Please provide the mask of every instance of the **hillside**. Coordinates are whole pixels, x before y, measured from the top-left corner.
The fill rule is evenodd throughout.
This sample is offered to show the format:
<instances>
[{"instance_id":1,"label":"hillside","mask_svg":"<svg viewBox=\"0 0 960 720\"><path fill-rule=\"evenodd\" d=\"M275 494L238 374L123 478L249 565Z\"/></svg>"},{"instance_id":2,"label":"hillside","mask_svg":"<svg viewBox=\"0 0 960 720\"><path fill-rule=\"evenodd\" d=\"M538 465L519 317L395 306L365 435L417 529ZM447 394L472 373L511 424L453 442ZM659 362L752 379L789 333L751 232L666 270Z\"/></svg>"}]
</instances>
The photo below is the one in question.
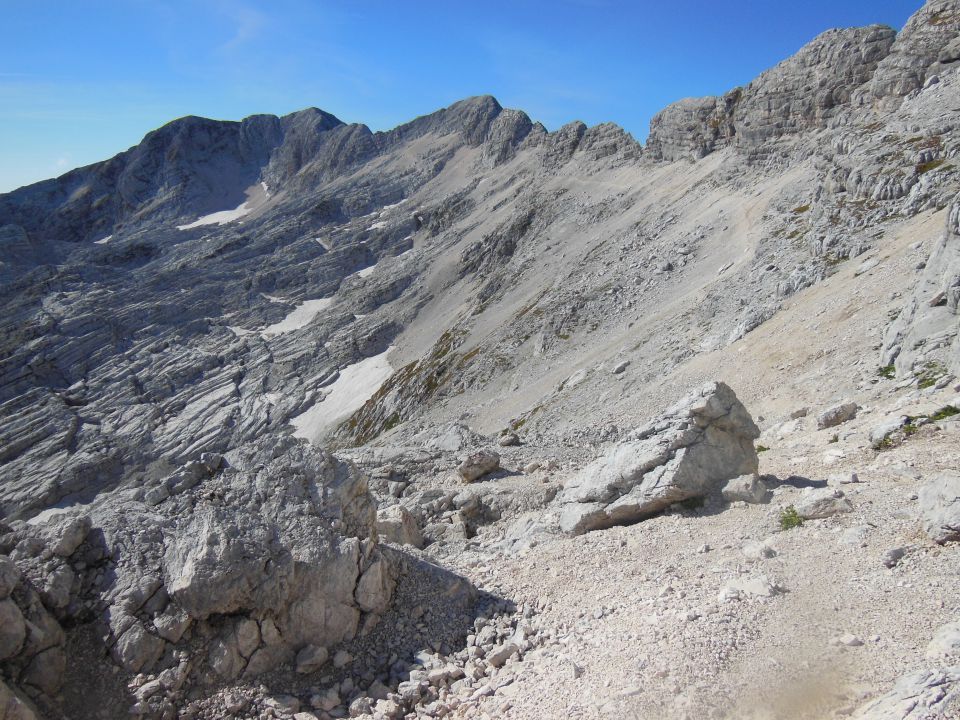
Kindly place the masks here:
<instances>
[{"instance_id":1,"label":"hillside","mask_svg":"<svg viewBox=\"0 0 960 720\"><path fill-rule=\"evenodd\" d=\"M899 32L883 26L827 31L749 84L718 97L680 100L655 116L645 146L614 124L570 123L553 132L488 96L470 98L384 133L348 124L317 108L232 122L190 117L174 120L112 159L0 196L0 478L0 718L438 717L960 718L960 423L960 2L929 0ZM801 526L782 529L786 508L800 510Z\"/></svg>"}]
</instances>

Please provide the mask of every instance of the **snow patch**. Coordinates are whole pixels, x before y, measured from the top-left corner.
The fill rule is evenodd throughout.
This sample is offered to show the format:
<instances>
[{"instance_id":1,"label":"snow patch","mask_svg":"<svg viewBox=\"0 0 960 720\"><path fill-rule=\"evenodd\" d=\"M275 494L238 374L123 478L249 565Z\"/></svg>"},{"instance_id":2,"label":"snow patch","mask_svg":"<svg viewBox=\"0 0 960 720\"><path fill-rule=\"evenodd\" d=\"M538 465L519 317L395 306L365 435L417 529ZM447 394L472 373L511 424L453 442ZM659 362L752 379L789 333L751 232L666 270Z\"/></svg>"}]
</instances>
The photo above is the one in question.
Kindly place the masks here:
<instances>
[{"instance_id":1,"label":"snow patch","mask_svg":"<svg viewBox=\"0 0 960 720\"><path fill-rule=\"evenodd\" d=\"M366 231L369 231L386 227L388 223L385 221L380 221L372 224Z\"/></svg>"},{"instance_id":2,"label":"snow patch","mask_svg":"<svg viewBox=\"0 0 960 720\"><path fill-rule=\"evenodd\" d=\"M178 230L187 230L208 225L221 225L233 222L262 207L270 197L266 184L262 182L252 186L246 190L247 200L239 206L231 210L218 211L201 217L191 223L176 226Z\"/></svg>"},{"instance_id":3,"label":"snow patch","mask_svg":"<svg viewBox=\"0 0 960 720\"><path fill-rule=\"evenodd\" d=\"M312 321L316 316L333 302L333 298L319 298L321 299L307 300L300 304L281 321L269 326L260 332L261 336L266 339L304 327Z\"/></svg>"},{"instance_id":4,"label":"snow patch","mask_svg":"<svg viewBox=\"0 0 960 720\"><path fill-rule=\"evenodd\" d=\"M377 266L378 265L374 264L366 268L361 269L356 273L360 278L364 278L368 276L374 272Z\"/></svg>"},{"instance_id":5,"label":"snow patch","mask_svg":"<svg viewBox=\"0 0 960 720\"><path fill-rule=\"evenodd\" d=\"M325 388L326 394L324 398L302 414L291 419L291 424L295 427L294 436L306 439L314 443L320 442L326 435L357 410L374 394L394 372L387 358L394 346L390 346L386 351L376 356L367 358L342 369L337 380Z\"/></svg>"},{"instance_id":6,"label":"snow patch","mask_svg":"<svg viewBox=\"0 0 960 720\"><path fill-rule=\"evenodd\" d=\"M222 225L232 222L250 213L254 209L245 202L237 208L230 210L215 212L199 218L195 221L191 223L177 226L177 230L187 230L202 226L217 224Z\"/></svg>"},{"instance_id":7,"label":"snow patch","mask_svg":"<svg viewBox=\"0 0 960 720\"><path fill-rule=\"evenodd\" d=\"M242 337L253 334L254 331L237 326L228 326L226 327L238 337Z\"/></svg>"},{"instance_id":8,"label":"snow patch","mask_svg":"<svg viewBox=\"0 0 960 720\"><path fill-rule=\"evenodd\" d=\"M99 240L95 241L94 240L94 244L103 245L103 244L107 244L113 237L113 235L111 234Z\"/></svg>"}]
</instances>

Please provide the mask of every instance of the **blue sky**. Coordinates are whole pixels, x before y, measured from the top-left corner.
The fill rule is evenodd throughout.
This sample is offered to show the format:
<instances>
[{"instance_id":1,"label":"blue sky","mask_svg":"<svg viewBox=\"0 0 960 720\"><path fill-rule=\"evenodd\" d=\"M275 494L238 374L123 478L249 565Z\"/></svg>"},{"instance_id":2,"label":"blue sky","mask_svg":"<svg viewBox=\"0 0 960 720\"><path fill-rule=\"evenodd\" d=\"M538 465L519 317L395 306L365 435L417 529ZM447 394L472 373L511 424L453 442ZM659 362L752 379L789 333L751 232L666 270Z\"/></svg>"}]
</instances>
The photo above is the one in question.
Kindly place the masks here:
<instances>
[{"instance_id":1,"label":"blue sky","mask_svg":"<svg viewBox=\"0 0 960 720\"><path fill-rule=\"evenodd\" d=\"M552 130L569 121L617 122L643 141L652 114L680 97L720 93L748 81L827 28L880 23L900 28L922 0L809 0L803 3L732 0L680 0L629 3L612 0L489 0L483 3L358 0L83 0L0 0L0 193L105 158L136 144L145 133L172 119L189 114L236 120L254 113L284 113L315 105L349 122L363 122L375 129L386 129L470 95L494 94L504 106L522 109Z\"/></svg>"}]
</instances>

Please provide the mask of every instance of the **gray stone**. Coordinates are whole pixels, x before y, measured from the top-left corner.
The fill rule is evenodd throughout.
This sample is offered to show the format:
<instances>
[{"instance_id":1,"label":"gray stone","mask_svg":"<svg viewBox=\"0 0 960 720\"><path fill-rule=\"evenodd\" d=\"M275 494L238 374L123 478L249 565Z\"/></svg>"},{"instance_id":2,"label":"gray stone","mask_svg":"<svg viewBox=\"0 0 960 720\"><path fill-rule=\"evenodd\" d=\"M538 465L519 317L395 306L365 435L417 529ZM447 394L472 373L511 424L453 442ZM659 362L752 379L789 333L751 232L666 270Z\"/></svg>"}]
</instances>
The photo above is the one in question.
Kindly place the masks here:
<instances>
[{"instance_id":1,"label":"gray stone","mask_svg":"<svg viewBox=\"0 0 960 720\"><path fill-rule=\"evenodd\" d=\"M934 542L941 544L953 541L960 541L960 474L947 472L931 479L920 491L918 497L919 510L923 529Z\"/></svg>"},{"instance_id":2,"label":"gray stone","mask_svg":"<svg viewBox=\"0 0 960 720\"><path fill-rule=\"evenodd\" d=\"M114 657L124 668L132 672L148 671L160 657L164 649L164 641L150 634L139 623L135 623L124 633L119 637L113 650Z\"/></svg>"},{"instance_id":3,"label":"gray stone","mask_svg":"<svg viewBox=\"0 0 960 720\"><path fill-rule=\"evenodd\" d=\"M296 656L295 664L297 673L306 674L314 672L318 670L325 665L329 657L327 649L323 647L314 645L307 645L300 649Z\"/></svg>"},{"instance_id":4,"label":"gray stone","mask_svg":"<svg viewBox=\"0 0 960 720\"><path fill-rule=\"evenodd\" d=\"M16 586L19 581L21 573L19 569L16 565L9 557L0 555L0 600L7 598Z\"/></svg>"},{"instance_id":5,"label":"gray stone","mask_svg":"<svg viewBox=\"0 0 960 720\"><path fill-rule=\"evenodd\" d=\"M739 501L754 504L760 504L768 502L772 494L756 473L739 476L728 481L723 485L721 492L722 498L728 502Z\"/></svg>"},{"instance_id":6,"label":"gray stone","mask_svg":"<svg viewBox=\"0 0 960 720\"><path fill-rule=\"evenodd\" d=\"M471 483L492 472L496 471L500 466L500 457L498 453L488 449L483 449L466 457L457 467L457 471L464 482Z\"/></svg>"},{"instance_id":7,"label":"gray stone","mask_svg":"<svg viewBox=\"0 0 960 720\"><path fill-rule=\"evenodd\" d=\"M830 488L825 488L809 491L794 505L797 513L802 519L820 519L830 517L837 514L852 512L853 507L842 491Z\"/></svg>"},{"instance_id":8,"label":"gray stone","mask_svg":"<svg viewBox=\"0 0 960 720\"><path fill-rule=\"evenodd\" d=\"M885 419L871 430L869 438L873 448L877 449L881 447L886 439L894 433L898 431L908 422L909 418L905 415L894 415Z\"/></svg>"},{"instance_id":9,"label":"gray stone","mask_svg":"<svg viewBox=\"0 0 960 720\"><path fill-rule=\"evenodd\" d=\"M560 527L565 532L577 534L614 525L634 522L662 511L672 504L692 498L705 496L718 490L725 481L744 475L756 473L758 461L753 442L760 434L746 410L729 387L722 383L709 383L671 408L660 418L637 430L571 479L556 499L561 506Z\"/></svg>"},{"instance_id":10,"label":"gray stone","mask_svg":"<svg viewBox=\"0 0 960 720\"><path fill-rule=\"evenodd\" d=\"M960 660L960 621L948 623L938 628L926 649L926 657L932 660L936 660L944 658L951 658L954 660Z\"/></svg>"},{"instance_id":11,"label":"gray stone","mask_svg":"<svg viewBox=\"0 0 960 720\"><path fill-rule=\"evenodd\" d=\"M0 601L0 661L6 660L18 654L22 648L26 635L26 626L22 613L16 604L10 599Z\"/></svg>"},{"instance_id":12,"label":"gray stone","mask_svg":"<svg viewBox=\"0 0 960 720\"><path fill-rule=\"evenodd\" d=\"M378 510L376 525L378 535L385 541L400 544L410 545L422 549L424 541L419 525L414 515L402 505L397 504Z\"/></svg>"},{"instance_id":13,"label":"gray stone","mask_svg":"<svg viewBox=\"0 0 960 720\"><path fill-rule=\"evenodd\" d=\"M960 702L960 665L934 669L926 669L901 677L890 691L878 698L867 703L856 711L852 717L856 720L931 720L935 718L949 718Z\"/></svg>"},{"instance_id":14,"label":"gray stone","mask_svg":"<svg viewBox=\"0 0 960 720\"><path fill-rule=\"evenodd\" d=\"M855 418L859 407L855 402L849 401L832 407L826 410L817 417L818 429L824 429L834 427Z\"/></svg>"}]
</instances>

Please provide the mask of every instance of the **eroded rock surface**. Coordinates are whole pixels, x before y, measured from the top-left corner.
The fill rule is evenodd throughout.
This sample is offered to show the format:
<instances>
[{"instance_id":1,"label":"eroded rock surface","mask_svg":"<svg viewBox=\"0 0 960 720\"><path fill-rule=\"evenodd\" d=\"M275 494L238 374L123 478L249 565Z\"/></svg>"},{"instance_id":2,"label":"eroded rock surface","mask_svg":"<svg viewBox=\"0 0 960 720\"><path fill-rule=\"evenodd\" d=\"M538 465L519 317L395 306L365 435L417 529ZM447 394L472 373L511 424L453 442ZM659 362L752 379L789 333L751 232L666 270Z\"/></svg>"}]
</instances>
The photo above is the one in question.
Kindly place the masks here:
<instances>
[{"instance_id":1,"label":"eroded rock surface","mask_svg":"<svg viewBox=\"0 0 960 720\"><path fill-rule=\"evenodd\" d=\"M761 434L746 409L727 385L718 382L708 384L670 408L663 416L638 429L604 456L585 468L564 487L556 501L563 506L559 525L564 532L577 534L614 525L635 522L658 512L675 503L705 496L719 490L722 483L735 477L756 473L758 458L752 442Z\"/></svg>"}]
</instances>

